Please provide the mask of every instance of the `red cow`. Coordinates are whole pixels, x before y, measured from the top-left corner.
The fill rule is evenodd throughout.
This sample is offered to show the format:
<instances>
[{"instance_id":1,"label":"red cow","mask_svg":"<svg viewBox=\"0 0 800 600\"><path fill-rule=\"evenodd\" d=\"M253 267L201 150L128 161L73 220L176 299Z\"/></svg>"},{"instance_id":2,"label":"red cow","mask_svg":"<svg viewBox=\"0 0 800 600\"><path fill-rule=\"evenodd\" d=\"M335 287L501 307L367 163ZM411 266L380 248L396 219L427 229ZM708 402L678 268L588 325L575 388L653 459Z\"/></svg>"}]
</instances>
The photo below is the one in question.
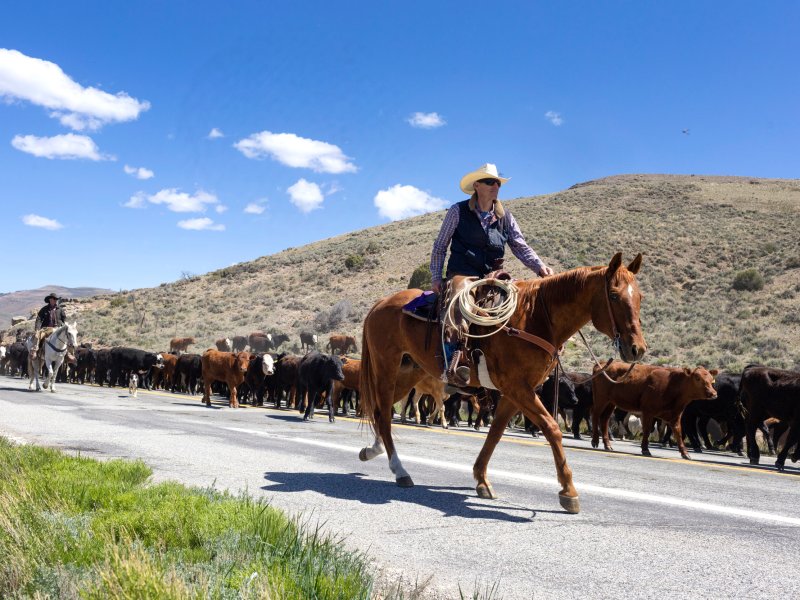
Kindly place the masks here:
<instances>
[{"instance_id":1,"label":"red cow","mask_svg":"<svg viewBox=\"0 0 800 600\"><path fill-rule=\"evenodd\" d=\"M251 356L249 352L230 353L209 349L201 356L202 374L204 389L203 402L210 407L211 384L215 381L221 381L227 384L230 396L229 406L233 408L239 408L236 392L237 387L243 382L248 368Z\"/></svg>"},{"instance_id":2,"label":"red cow","mask_svg":"<svg viewBox=\"0 0 800 600\"><path fill-rule=\"evenodd\" d=\"M656 418L660 418L672 427L677 439L681 456L686 459L690 458L684 444L680 421L682 413L688 404L695 400L711 400L716 398L717 394L713 386L717 370L708 371L704 368L675 368L638 364L626 375L631 365L615 361L607 370L609 377L620 382L613 383L603 376L595 377L593 385L592 427L592 447L598 447L599 427L602 422L604 449L612 450L608 430L609 421L615 406L642 416L642 454L649 457L648 439Z\"/></svg>"},{"instance_id":3,"label":"red cow","mask_svg":"<svg viewBox=\"0 0 800 600\"><path fill-rule=\"evenodd\" d=\"M354 352L357 352L356 340L354 336L340 335L336 334L330 336L327 347L334 355L337 349L341 355L348 352L351 347Z\"/></svg>"},{"instance_id":4,"label":"red cow","mask_svg":"<svg viewBox=\"0 0 800 600\"><path fill-rule=\"evenodd\" d=\"M170 340L170 352L176 352L183 353L187 351L189 345L195 344L195 339L192 337L187 337L185 338L174 338Z\"/></svg>"}]
</instances>

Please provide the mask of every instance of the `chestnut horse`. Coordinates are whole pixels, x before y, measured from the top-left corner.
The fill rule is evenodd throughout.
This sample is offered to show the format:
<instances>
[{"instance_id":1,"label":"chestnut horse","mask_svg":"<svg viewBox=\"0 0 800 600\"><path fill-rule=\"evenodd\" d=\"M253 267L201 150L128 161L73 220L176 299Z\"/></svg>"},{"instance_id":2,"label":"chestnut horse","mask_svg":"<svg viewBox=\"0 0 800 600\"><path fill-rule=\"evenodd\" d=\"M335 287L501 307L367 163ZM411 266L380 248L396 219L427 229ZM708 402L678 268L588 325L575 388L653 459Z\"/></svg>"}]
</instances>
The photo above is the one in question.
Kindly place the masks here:
<instances>
[{"instance_id":1,"label":"chestnut horse","mask_svg":"<svg viewBox=\"0 0 800 600\"><path fill-rule=\"evenodd\" d=\"M623 359L629 362L639 361L646 349L639 318L641 296L635 277L641 265L642 255L638 255L627 267L622 266L622 253L617 253L607 266L583 267L545 278L517 282L518 303L508 325L520 331L544 339L558 349L590 319L597 330L614 339ZM411 487L414 483L398 457L391 434L392 404L407 395L414 382L406 376L398 380L398 374L405 357L417 364L420 378L427 374L439 378L442 370L433 347L426 347L426 323L402 314L402 307L420 294L419 290L410 289L387 296L374 305L364 321L360 383L364 414L375 434L374 445L360 450L360 460L369 460L386 451L391 469L400 487ZM517 336L501 332L479 341L485 360L480 382L476 368L472 368L470 386L494 386L503 396L482 449L473 467L477 494L484 499L497 497L487 477L487 465L494 450L512 416L521 411L538 426L551 446L560 485L559 500L563 508L571 513L579 513L579 501L561 441L561 431L534 391L545 379L554 365L554 356L548 351ZM491 329L478 327L477 333L488 333Z\"/></svg>"}]
</instances>

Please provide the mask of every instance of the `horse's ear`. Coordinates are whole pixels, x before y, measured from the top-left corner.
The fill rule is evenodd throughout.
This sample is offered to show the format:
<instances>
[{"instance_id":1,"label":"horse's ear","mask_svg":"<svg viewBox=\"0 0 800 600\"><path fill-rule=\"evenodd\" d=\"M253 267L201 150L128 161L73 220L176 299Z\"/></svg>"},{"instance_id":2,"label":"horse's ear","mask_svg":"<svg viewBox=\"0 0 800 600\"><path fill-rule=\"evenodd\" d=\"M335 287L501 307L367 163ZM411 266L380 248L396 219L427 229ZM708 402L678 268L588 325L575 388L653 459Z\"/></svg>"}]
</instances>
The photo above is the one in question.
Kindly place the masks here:
<instances>
[{"instance_id":1,"label":"horse's ear","mask_svg":"<svg viewBox=\"0 0 800 600\"><path fill-rule=\"evenodd\" d=\"M609 264L607 272L607 276L610 280L614 276L616 272L621 265L622 257L622 253L618 251L612 258Z\"/></svg>"},{"instance_id":2,"label":"horse's ear","mask_svg":"<svg viewBox=\"0 0 800 600\"><path fill-rule=\"evenodd\" d=\"M637 274L640 269L643 256L640 252L634 259L627 267L629 271L633 274Z\"/></svg>"},{"instance_id":3,"label":"horse's ear","mask_svg":"<svg viewBox=\"0 0 800 600\"><path fill-rule=\"evenodd\" d=\"M684 367L683 372L688 376L690 376L692 373L693 372L691 368L687 367Z\"/></svg>"}]
</instances>

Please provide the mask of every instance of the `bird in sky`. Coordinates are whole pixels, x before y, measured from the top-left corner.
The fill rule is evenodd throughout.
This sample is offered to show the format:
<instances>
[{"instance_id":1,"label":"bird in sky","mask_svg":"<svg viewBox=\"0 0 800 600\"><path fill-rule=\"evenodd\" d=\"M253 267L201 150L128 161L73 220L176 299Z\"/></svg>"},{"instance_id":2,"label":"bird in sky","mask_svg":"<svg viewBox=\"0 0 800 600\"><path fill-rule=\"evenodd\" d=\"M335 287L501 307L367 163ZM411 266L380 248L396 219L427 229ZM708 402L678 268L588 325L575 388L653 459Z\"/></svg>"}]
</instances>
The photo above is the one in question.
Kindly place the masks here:
<instances>
[{"instance_id":1,"label":"bird in sky","mask_svg":"<svg viewBox=\"0 0 800 600\"><path fill-rule=\"evenodd\" d=\"M686 128L687 129L682 129L682 133L686 135L690 135L690 129Z\"/></svg>"}]
</instances>

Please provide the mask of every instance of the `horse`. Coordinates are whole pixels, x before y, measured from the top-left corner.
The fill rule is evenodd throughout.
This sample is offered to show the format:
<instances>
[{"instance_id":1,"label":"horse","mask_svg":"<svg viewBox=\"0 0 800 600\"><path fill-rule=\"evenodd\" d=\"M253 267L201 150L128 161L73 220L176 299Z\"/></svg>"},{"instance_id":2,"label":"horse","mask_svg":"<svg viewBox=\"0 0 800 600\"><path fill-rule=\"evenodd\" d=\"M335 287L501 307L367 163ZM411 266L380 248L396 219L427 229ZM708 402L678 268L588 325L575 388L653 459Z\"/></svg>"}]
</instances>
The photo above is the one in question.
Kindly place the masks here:
<instances>
[{"instance_id":1,"label":"horse","mask_svg":"<svg viewBox=\"0 0 800 600\"><path fill-rule=\"evenodd\" d=\"M642 297L635 276L643 263L641 253L626 267L622 265L622 253L616 253L607 266L581 267L544 278L515 282L518 290L517 306L503 331L480 340L483 364L471 369L469 386L496 388L503 396L473 469L478 497L490 499L498 498L487 476L488 462L510 419L521 410L544 434L552 449L560 489L559 502L568 513L579 513L579 499L562 445L560 428L535 393L535 388L544 381L554 366L559 348L584 325L591 321L596 329L611 338L623 359L629 362L639 362L646 350L639 314ZM407 376L400 382L397 376L402 364L415 363L420 380L424 375L441 377L442 368L434 350L428 347L427 324L404 314L401 308L420 294L420 290L411 289L391 294L378 301L365 318L362 340L362 364L360 384L364 417L375 435L374 445L361 449L359 457L362 461L371 460L385 451L399 487L413 487L413 481L401 463L391 436L392 404L407 395L415 382ZM489 333L491 328L477 327L476 333Z\"/></svg>"},{"instance_id":2,"label":"horse","mask_svg":"<svg viewBox=\"0 0 800 600\"><path fill-rule=\"evenodd\" d=\"M28 339L26 343L28 350L29 391L31 389L35 378L37 392L44 388L49 388L51 392L55 392L55 377L64 361L70 347L77 348L77 322L71 324L67 323L55 329L45 340L41 347L36 333L32 334ZM40 386L39 375L43 362L47 369L47 373L43 386Z\"/></svg>"}]
</instances>

